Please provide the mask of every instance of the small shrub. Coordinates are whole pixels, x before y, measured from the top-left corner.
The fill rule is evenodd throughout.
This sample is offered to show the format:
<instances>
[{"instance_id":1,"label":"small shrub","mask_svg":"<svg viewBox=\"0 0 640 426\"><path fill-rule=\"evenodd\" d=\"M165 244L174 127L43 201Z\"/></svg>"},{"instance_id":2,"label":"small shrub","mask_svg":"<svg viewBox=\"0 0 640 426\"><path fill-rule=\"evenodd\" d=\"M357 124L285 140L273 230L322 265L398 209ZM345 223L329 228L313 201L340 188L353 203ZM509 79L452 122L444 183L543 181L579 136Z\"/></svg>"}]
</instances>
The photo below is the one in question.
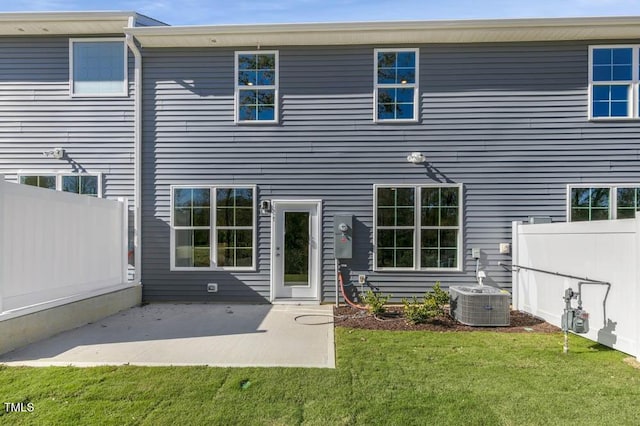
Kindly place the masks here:
<instances>
[{"instance_id":1,"label":"small shrub","mask_svg":"<svg viewBox=\"0 0 640 426\"><path fill-rule=\"evenodd\" d=\"M402 300L404 307L404 315L406 320L414 324L425 323L430 319L444 314L444 307L449 301L449 293L441 289L439 281L435 283L432 291L426 293L422 302L419 302L415 295L411 300L405 299Z\"/></svg>"},{"instance_id":2,"label":"small shrub","mask_svg":"<svg viewBox=\"0 0 640 426\"><path fill-rule=\"evenodd\" d=\"M363 298L363 300L367 306L368 312L375 316L380 315L386 312L386 308L385 306L388 301L393 295L389 295L383 296L382 294L376 293L371 290L367 290Z\"/></svg>"},{"instance_id":3,"label":"small shrub","mask_svg":"<svg viewBox=\"0 0 640 426\"><path fill-rule=\"evenodd\" d=\"M440 309L440 313L443 314L444 312L444 306L448 304L450 299L450 294L446 291L441 289L441 286L439 280L434 285L431 293L438 309Z\"/></svg>"},{"instance_id":4,"label":"small shrub","mask_svg":"<svg viewBox=\"0 0 640 426\"><path fill-rule=\"evenodd\" d=\"M417 298L414 295L411 300L406 299L406 298L402 300L404 307L403 309L406 320L414 324L424 323L431 317L431 313L429 309L425 303L419 302Z\"/></svg>"}]
</instances>

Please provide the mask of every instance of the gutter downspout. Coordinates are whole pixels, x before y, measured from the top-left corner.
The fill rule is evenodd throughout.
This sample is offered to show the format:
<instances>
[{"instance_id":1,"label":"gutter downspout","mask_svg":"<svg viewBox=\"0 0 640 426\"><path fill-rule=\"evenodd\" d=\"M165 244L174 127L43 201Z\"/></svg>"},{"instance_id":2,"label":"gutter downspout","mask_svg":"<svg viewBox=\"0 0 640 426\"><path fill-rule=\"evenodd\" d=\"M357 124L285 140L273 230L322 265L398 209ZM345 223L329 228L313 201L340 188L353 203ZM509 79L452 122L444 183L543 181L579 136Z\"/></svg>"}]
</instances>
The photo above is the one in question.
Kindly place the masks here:
<instances>
[{"instance_id":1,"label":"gutter downspout","mask_svg":"<svg viewBox=\"0 0 640 426\"><path fill-rule=\"evenodd\" d=\"M135 274L134 281L140 284L142 283L141 266L142 253L141 236L141 199L142 195L141 184L142 150L142 55L131 34L125 33L127 44L134 56L134 88L135 92L134 103L134 252ZM131 16L128 21L128 28L133 28L135 25L135 17Z\"/></svg>"}]
</instances>

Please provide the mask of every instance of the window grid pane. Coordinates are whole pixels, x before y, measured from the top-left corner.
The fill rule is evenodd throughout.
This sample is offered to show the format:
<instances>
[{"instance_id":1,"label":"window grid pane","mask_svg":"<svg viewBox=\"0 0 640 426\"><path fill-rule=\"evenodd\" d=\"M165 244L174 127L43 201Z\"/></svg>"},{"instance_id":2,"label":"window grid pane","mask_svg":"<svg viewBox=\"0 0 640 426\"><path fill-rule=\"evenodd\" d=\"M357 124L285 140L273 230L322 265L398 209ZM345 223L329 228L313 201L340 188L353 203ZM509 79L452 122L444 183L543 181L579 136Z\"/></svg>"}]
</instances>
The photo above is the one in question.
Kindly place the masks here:
<instances>
[{"instance_id":1,"label":"window grid pane","mask_svg":"<svg viewBox=\"0 0 640 426\"><path fill-rule=\"evenodd\" d=\"M456 186L426 187L376 187L376 265L381 268L396 268L419 269L439 268L452 269L458 268L460 225L460 188ZM411 212L412 219L409 223L403 215L405 211ZM419 222L415 223L415 212L419 212ZM418 190L420 197L415 197Z\"/></svg>"},{"instance_id":2,"label":"window grid pane","mask_svg":"<svg viewBox=\"0 0 640 426\"><path fill-rule=\"evenodd\" d=\"M207 268L211 267L211 244L210 237L211 233L210 222L210 188L173 188L173 226L175 234L175 243L174 254L176 267Z\"/></svg>"},{"instance_id":3,"label":"window grid pane","mask_svg":"<svg viewBox=\"0 0 640 426\"><path fill-rule=\"evenodd\" d=\"M592 49L591 88L591 116L595 118L620 118L631 117L633 113L632 104L638 103L637 94L637 85L639 71L633 60L634 47L605 47Z\"/></svg>"},{"instance_id":4,"label":"window grid pane","mask_svg":"<svg viewBox=\"0 0 640 426\"><path fill-rule=\"evenodd\" d=\"M254 211L253 190L249 188L216 188L217 264L222 267L251 267L253 263L253 245Z\"/></svg>"},{"instance_id":5,"label":"window grid pane","mask_svg":"<svg viewBox=\"0 0 640 426\"><path fill-rule=\"evenodd\" d=\"M411 120L415 118L415 97L417 89L416 63L417 51L378 51L376 59L376 90L377 94L376 105L376 116L378 120Z\"/></svg>"},{"instance_id":6,"label":"window grid pane","mask_svg":"<svg viewBox=\"0 0 640 426\"><path fill-rule=\"evenodd\" d=\"M243 53L238 55L237 78L238 91L237 95L238 121L276 121L276 92L277 80L276 53Z\"/></svg>"},{"instance_id":7,"label":"window grid pane","mask_svg":"<svg viewBox=\"0 0 640 426\"><path fill-rule=\"evenodd\" d=\"M29 176L20 176L19 181L22 184L44 188L49 189L56 190L56 176L48 175L31 175Z\"/></svg>"},{"instance_id":8,"label":"window grid pane","mask_svg":"<svg viewBox=\"0 0 640 426\"><path fill-rule=\"evenodd\" d=\"M420 242L421 268L458 268L459 214L459 187L421 187L421 235Z\"/></svg>"},{"instance_id":9,"label":"window grid pane","mask_svg":"<svg viewBox=\"0 0 640 426\"><path fill-rule=\"evenodd\" d=\"M586 221L605 220L610 219L611 189L606 187L588 187L586 188L571 188L571 198L570 221Z\"/></svg>"},{"instance_id":10,"label":"window grid pane","mask_svg":"<svg viewBox=\"0 0 640 426\"><path fill-rule=\"evenodd\" d=\"M617 188L617 208L616 215L617 219L634 218L636 214L636 211L640 210L640 188L635 188L627 187L625 188Z\"/></svg>"},{"instance_id":11,"label":"window grid pane","mask_svg":"<svg viewBox=\"0 0 640 426\"><path fill-rule=\"evenodd\" d=\"M377 199L378 203L377 210L377 237L378 245L377 252L378 266L392 268L414 268L415 200L415 187L378 187L377 192Z\"/></svg>"},{"instance_id":12,"label":"window grid pane","mask_svg":"<svg viewBox=\"0 0 640 426\"><path fill-rule=\"evenodd\" d=\"M98 176L92 175L83 175L80 174L76 175L66 175L62 176L62 186L61 191L68 192L96 197L98 196Z\"/></svg>"}]
</instances>

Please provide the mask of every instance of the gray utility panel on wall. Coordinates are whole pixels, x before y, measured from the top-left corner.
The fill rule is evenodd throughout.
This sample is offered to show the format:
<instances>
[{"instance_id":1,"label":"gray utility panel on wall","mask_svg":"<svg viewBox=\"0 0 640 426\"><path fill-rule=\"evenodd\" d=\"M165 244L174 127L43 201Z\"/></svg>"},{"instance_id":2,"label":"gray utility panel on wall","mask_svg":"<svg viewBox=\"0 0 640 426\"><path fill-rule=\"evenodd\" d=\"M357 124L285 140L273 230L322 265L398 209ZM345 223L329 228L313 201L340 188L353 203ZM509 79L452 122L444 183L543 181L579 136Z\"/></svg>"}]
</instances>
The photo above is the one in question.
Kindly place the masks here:
<instances>
[{"instance_id":1,"label":"gray utility panel on wall","mask_svg":"<svg viewBox=\"0 0 640 426\"><path fill-rule=\"evenodd\" d=\"M353 237L353 215L338 214L334 216L334 254L336 259L351 259L353 255L352 241Z\"/></svg>"}]
</instances>

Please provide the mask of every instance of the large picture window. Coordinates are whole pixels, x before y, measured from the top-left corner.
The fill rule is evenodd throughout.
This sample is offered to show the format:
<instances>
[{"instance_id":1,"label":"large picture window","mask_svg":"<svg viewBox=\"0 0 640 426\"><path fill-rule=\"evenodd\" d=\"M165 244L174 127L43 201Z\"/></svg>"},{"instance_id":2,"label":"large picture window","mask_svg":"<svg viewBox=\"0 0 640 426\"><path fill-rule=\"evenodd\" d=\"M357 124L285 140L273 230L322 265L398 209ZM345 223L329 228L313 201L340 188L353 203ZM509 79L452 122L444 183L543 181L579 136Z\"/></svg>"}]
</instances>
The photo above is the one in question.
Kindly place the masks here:
<instances>
[{"instance_id":1,"label":"large picture window","mask_svg":"<svg viewBox=\"0 0 640 426\"><path fill-rule=\"evenodd\" d=\"M70 39L70 91L72 96L127 96L127 51L123 39Z\"/></svg>"},{"instance_id":2,"label":"large picture window","mask_svg":"<svg viewBox=\"0 0 640 426\"><path fill-rule=\"evenodd\" d=\"M590 118L598 119L613 118L638 118L639 108L638 84L640 76L640 70L638 64L638 54L640 46L591 46L589 58L590 62L589 76L590 90Z\"/></svg>"},{"instance_id":3,"label":"large picture window","mask_svg":"<svg viewBox=\"0 0 640 426\"><path fill-rule=\"evenodd\" d=\"M172 211L171 224L172 230L171 255L171 267L175 270L193 270L218 268L236 270L249 270L255 267L255 187L219 187L201 186L187 187L177 186L171 188L172 198Z\"/></svg>"},{"instance_id":4,"label":"large picture window","mask_svg":"<svg viewBox=\"0 0 640 426\"><path fill-rule=\"evenodd\" d=\"M236 76L235 80L236 116L236 122L277 122L278 118L278 53L274 51L261 51L257 52L236 52Z\"/></svg>"},{"instance_id":5,"label":"large picture window","mask_svg":"<svg viewBox=\"0 0 640 426\"><path fill-rule=\"evenodd\" d=\"M417 117L418 95L418 49L402 49L388 50L376 49L374 53L375 57L375 68L374 79L375 121L415 121Z\"/></svg>"},{"instance_id":6,"label":"large picture window","mask_svg":"<svg viewBox=\"0 0 640 426\"><path fill-rule=\"evenodd\" d=\"M569 185L568 190L568 221L572 222L581 221L590 221L631 218L635 217L635 212L640 209L640 185L628 185Z\"/></svg>"},{"instance_id":7,"label":"large picture window","mask_svg":"<svg viewBox=\"0 0 640 426\"><path fill-rule=\"evenodd\" d=\"M460 269L462 217L461 185L422 186L416 185L402 185L398 186L376 185L374 189L375 207L375 265L377 270L401 270Z\"/></svg>"}]
</instances>

